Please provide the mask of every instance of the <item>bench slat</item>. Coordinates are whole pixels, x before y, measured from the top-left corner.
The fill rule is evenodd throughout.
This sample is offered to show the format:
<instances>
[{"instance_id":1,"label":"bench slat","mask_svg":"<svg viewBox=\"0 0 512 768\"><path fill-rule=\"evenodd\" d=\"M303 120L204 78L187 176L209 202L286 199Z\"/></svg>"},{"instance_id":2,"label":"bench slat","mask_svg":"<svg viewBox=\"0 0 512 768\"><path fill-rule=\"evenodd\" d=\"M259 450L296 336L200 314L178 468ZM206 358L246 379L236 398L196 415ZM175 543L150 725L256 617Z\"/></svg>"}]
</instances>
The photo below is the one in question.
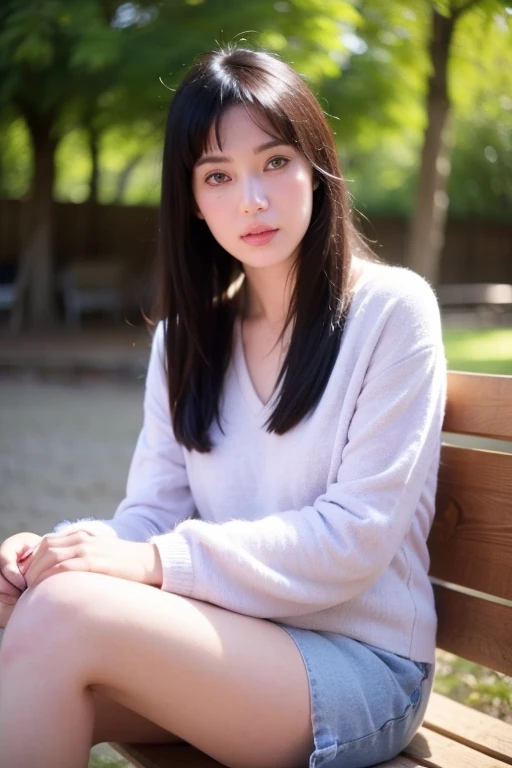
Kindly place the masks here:
<instances>
[{"instance_id":1,"label":"bench slat","mask_svg":"<svg viewBox=\"0 0 512 768\"><path fill-rule=\"evenodd\" d=\"M512 601L512 454L443 445L436 504L436 514L428 542L431 560L430 575L440 579Z\"/></svg>"},{"instance_id":2,"label":"bench slat","mask_svg":"<svg viewBox=\"0 0 512 768\"><path fill-rule=\"evenodd\" d=\"M110 746L117 751L126 759L133 763L136 768L222 768L222 764L215 761L191 747L178 745L149 745L139 744L131 745L112 743ZM423 758L401 754L392 760L379 764L374 768L427 768L431 766L442 768L456 768L460 765L466 768L466 763L449 762L445 763L433 763L425 758L425 748L414 747L415 751L422 752ZM506 763L494 762L490 764L498 768ZM486 764L482 764L479 768L488 768ZM472 768L473 764L467 763L468 768Z\"/></svg>"},{"instance_id":3,"label":"bench slat","mask_svg":"<svg viewBox=\"0 0 512 768\"><path fill-rule=\"evenodd\" d=\"M510 742L499 738L492 741L497 732L491 717L481 716L492 722L490 726L491 736L487 733L485 720L477 721L479 729L485 723L481 736L486 745L484 749L477 742L475 750L472 744L460 743L432 729L442 715L452 717L451 702L443 702L439 708L438 699L446 699L432 693L434 701L434 713L432 719L428 711L425 724L402 754L390 761L379 764L378 768L498 768L512 764L510 752L503 754L501 748L508 751ZM138 768L220 768L221 764L188 745L121 745L114 743L110 745ZM468 708L457 704L460 709L453 718L454 729L470 733L470 726L464 726L464 718L468 717L468 722L473 722L472 714L479 715ZM485 751L489 746L489 742L499 747L497 751L492 749L490 753ZM496 721L504 730L511 727Z\"/></svg>"},{"instance_id":4,"label":"bench slat","mask_svg":"<svg viewBox=\"0 0 512 768\"><path fill-rule=\"evenodd\" d=\"M448 372L448 399L443 429L448 432L473 435L506 440L512 440L512 377L483 374Z\"/></svg>"},{"instance_id":5,"label":"bench slat","mask_svg":"<svg viewBox=\"0 0 512 768\"><path fill-rule=\"evenodd\" d=\"M512 611L509 607L474 596L460 593L445 586L434 585L435 600L439 623L437 639L437 646L458 656L501 672L507 675L512 675L512 645L510 641L512 634Z\"/></svg>"},{"instance_id":6,"label":"bench slat","mask_svg":"<svg viewBox=\"0 0 512 768\"><path fill-rule=\"evenodd\" d=\"M411 742L403 753L415 759L423 766L430 768L506 768L507 763L472 749L469 747L454 741L434 731L421 727Z\"/></svg>"},{"instance_id":7,"label":"bench slat","mask_svg":"<svg viewBox=\"0 0 512 768\"><path fill-rule=\"evenodd\" d=\"M138 768L222 768L222 764L187 744L125 744L111 743L110 746L117 751L126 759L133 763Z\"/></svg>"},{"instance_id":8,"label":"bench slat","mask_svg":"<svg viewBox=\"0 0 512 768\"><path fill-rule=\"evenodd\" d=\"M495 757L512 766L512 725L458 703L445 696L432 692L423 724L428 728L490 756Z\"/></svg>"},{"instance_id":9,"label":"bench slat","mask_svg":"<svg viewBox=\"0 0 512 768\"><path fill-rule=\"evenodd\" d=\"M142 744L130 745L113 743L109 745L138 768L222 768L222 764L215 761L191 747L178 745L146 745ZM374 768L424 768L425 764L402 754L392 760L380 764Z\"/></svg>"},{"instance_id":10,"label":"bench slat","mask_svg":"<svg viewBox=\"0 0 512 768\"><path fill-rule=\"evenodd\" d=\"M389 761L382 763L378 764L375 768L424 768L424 763L421 763L416 760L410 758L400 754L399 756Z\"/></svg>"}]
</instances>

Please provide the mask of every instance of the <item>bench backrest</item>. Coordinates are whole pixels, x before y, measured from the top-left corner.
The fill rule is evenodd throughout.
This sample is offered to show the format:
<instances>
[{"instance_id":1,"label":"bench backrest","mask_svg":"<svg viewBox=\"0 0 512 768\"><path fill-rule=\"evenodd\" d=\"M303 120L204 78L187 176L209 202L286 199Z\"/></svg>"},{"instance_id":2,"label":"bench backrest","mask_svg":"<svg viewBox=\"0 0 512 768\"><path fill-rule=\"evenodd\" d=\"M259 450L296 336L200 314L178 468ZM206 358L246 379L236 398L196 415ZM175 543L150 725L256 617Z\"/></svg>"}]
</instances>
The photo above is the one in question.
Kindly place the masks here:
<instances>
[{"instance_id":1,"label":"bench backrest","mask_svg":"<svg viewBox=\"0 0 512 768\"><path fill-rule=\"evenodd\" d=\"M118 259L110 259L103 257L101 261L92 262L80 261L72 262L63 269L60 275L60 280L63 287L73 290L82 291L92 291L97 290L102 291L115 289L121 286L125 270L125 265Z\"/></svg>"},{"instance_id":2,"label":"bench backrest","mask_svg":"<svg viewBox=\"0 0 512 768\"><path fill-rule=\"evenodd\" d=\"M512 676L512 447L510 443L496 444L497 450L485 450L468 445L475 442L469 437L467 447L460 446L461 438L453 439L451 435L476 436L501 441L512 441L512 376L498 376L449 372L448 395L435 519L429 539L431 562L430 574L434 587L439 622L437 646L467 659Z\"/></svg>"}]
</instances>

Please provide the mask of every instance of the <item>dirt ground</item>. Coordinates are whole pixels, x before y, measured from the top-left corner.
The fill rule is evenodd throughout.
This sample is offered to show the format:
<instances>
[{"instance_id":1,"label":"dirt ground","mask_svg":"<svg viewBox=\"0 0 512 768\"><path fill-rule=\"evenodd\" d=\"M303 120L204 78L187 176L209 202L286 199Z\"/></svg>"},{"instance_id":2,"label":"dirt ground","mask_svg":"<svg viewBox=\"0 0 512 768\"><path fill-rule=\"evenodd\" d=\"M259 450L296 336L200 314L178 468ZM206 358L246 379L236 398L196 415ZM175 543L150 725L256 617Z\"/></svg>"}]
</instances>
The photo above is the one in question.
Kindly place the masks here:
<instances>
[{"instance_id":1,"label":"dirt ground","mask_svg":"<svg viewBox=\"0 0 512 768\"><path fill-rule=\"evenodd\" d=\"M0 378L0 541L20 531L29 530L41 535L50 531L57 521L87 516L110 518L123 497L129 465L142 420L143 380L127 383L93 379L63 383L49 382L31 378L5 378ZM101 759L106 766L120 759L107 745L100 745L91 751L91 758ZM0 629L0 643L4 633Z\"/></svg>"},{"instance_id":2,"label":"dirt ground","mask_svg":"<svg viewBox=\"0 0 512 768\"><path fill-rule=\"evenodd\" d=\"M130 461L142 420L143 381L126 383L93 379L60 383L29 379L4 378L0 382L0 541L19 531L28 530L41 534L48 533L58 521L82 516L111 517L123 496Z\"/></svg>"}]
</instances>

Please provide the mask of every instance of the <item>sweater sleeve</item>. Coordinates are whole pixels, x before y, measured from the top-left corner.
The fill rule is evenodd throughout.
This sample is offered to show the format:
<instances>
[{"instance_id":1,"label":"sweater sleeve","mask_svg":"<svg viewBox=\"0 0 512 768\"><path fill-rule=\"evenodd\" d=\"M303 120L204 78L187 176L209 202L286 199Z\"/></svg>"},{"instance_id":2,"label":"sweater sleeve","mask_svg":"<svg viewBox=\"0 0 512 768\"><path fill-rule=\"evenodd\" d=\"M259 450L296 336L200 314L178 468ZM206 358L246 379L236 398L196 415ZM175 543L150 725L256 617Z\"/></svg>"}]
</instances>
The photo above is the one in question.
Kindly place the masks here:
<instances>
[{"instance_id":1,"label":"sweater sleeve","mask_svg":"<svg viewBox=\"0 0 512 768\"><path fill-rule=\"evenodd\" d=\"M164 363L164 343L163 323L159 323L154 336L146 379L144 399L144 421L130 466L125 497L110 520L99 520L92 518L85 518L72 523L64 520L54 527L54 531L84 530L94 535L116 536L123 539L142 542L157 534L164 534L174 528L179 522L191 517L194 513L195 507L189 485L182 447L176 440L173 433L168 403L167 384Z\"/></svg>"},{"instance_id":2,"label":"sweater sleeve","mask_svg":"<svg viewBox=\"0 0 512 768\"><path fill-rule=\"evenodd\" d=\"M407 330L415 324L399 313L391 329L378 344L359 395L336 479L310 506L265 516L256 520L233 519L220 524L195 519L181 523L173 532L152 538L159 550L164 569L163 589L212 603L237 612L263 618L291 617L322 610L349 600L369 587L381 576L397 552L410 525L431 467L438 457L445 399L446 366L440 333L435 337ZM405 348L400 331L404 328L409 337Z\"/></svg>"}]
</instances>

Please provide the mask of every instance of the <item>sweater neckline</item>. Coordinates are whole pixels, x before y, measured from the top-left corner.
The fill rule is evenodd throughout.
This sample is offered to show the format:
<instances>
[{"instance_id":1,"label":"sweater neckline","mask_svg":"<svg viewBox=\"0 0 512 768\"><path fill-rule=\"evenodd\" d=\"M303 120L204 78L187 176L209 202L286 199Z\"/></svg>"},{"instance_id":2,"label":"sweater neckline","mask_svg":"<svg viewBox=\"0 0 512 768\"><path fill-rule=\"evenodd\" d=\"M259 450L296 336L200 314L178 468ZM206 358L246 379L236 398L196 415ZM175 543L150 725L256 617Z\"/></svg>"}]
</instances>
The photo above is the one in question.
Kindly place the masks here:
<instances>
[{"instance_id":1,"label":"sweater neckline","mask_svg":"<svg viewBox=\"0 0 512 768\"><path fill-rule=\"evenodd\" d=\"M278 398L282 385L282 381L265 404L261 399L254 387L247 365L243 346L242 325L241 317L238 313L235 317L234 326L235 343L234 346L234 367L237 380L244 399L254 416L265 415L268 411L269 415ZM365 262L361 273L352 289L352 297L353 299L360 289L369 279L373 275L372 264L368 262Z\"/></svg>"},{"instance_id":2,"label":"sweater neckline","mask_svg":"<svg viewBox=\"0 0 512 768\"><path fill-rule=\"evenodd\" d=\"M242 327L241 318L238 314L235 318L234 328L235 336L235 347L234 360L235 370L240 388L245 399L253 414L258 415L271 410L279 394L281 387L281 383L274 391L266 403L261 400L255 389L247 365L243 346Z\"/></svg>"}]
</instances>

